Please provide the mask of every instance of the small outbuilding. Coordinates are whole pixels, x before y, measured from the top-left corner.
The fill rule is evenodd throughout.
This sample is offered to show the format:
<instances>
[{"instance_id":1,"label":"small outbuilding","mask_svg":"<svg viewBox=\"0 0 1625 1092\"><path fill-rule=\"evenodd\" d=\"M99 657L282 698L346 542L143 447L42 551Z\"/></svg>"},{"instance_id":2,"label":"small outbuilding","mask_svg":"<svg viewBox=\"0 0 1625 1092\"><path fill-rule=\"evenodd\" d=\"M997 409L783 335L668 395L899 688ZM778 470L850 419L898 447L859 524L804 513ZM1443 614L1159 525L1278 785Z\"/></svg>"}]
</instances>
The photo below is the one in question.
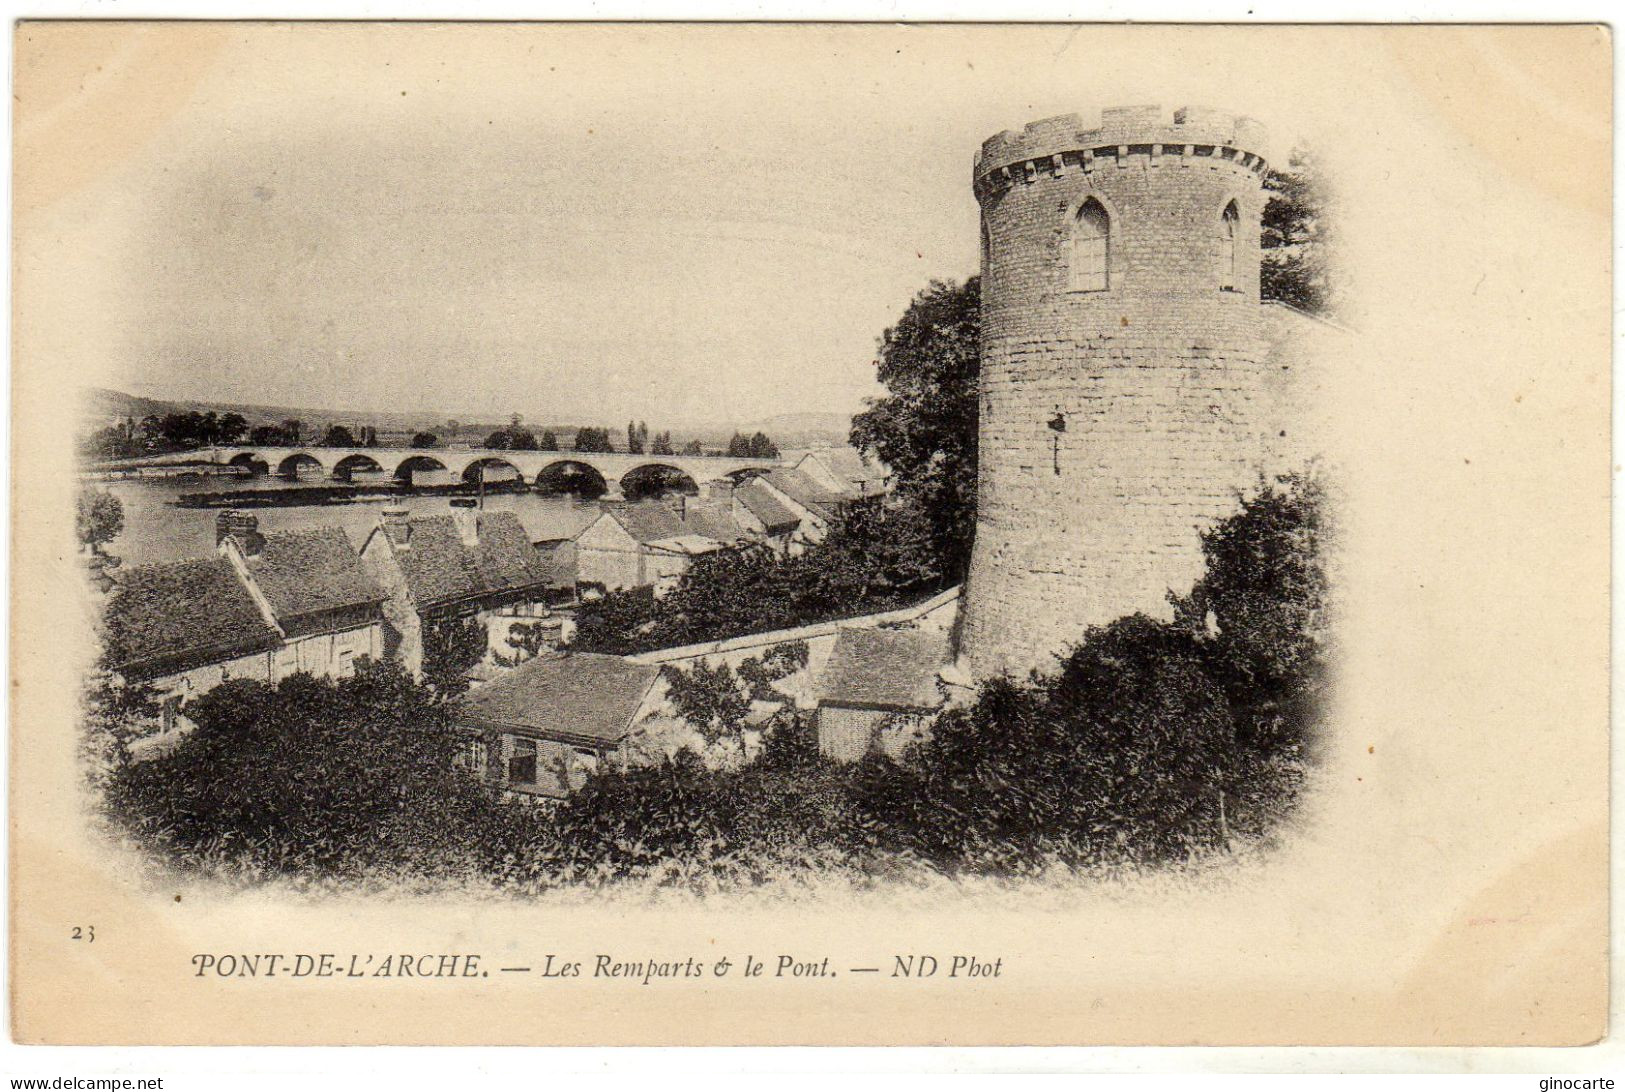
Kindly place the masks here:
<instances>
[{"instance_id":1,"label":"small outbuilding","mask_svg":"<svg viewBox=\"0 0 1625 1092\"><path fill-rule=\"evenodd\" d=\"M581 786L603 763L625 768L627 738L660 706L659 667L599 654L547 652L468 692L458 708L457 724L471 735L467 761L491 783L517 796L562 798Z\"/></svg>"},{"instance_id":2,"label":"small outbuilding","mask_svg":"<svg viewBox=\"0 0 1625 1092\"><path fill-rule=\"evenodd\" d=\"M945 697L937 679L950 657L949 635L939 630L857 628L841 630L820 678L818 689L817 730L820 752L838 761L857 761L876 747L894 756L921 734L933 715L945 704Z\"/></svg>"}]
</instances>

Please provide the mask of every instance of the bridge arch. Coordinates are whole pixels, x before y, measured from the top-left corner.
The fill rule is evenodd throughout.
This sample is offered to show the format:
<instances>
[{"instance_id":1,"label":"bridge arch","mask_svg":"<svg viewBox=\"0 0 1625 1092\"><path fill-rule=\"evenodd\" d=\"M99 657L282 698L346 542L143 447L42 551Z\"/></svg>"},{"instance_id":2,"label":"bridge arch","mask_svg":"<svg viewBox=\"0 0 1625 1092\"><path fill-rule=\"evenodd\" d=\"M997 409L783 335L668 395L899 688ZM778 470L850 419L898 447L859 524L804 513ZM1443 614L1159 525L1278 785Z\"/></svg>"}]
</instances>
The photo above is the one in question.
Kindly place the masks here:
<instances>
[{"instance_id":1,"label":"bridge arch","mask_svg":"<svg viewBox=\"0 0 1625 1092\"><path fill-rule=\"evenodd\" d=\"M260 476L270 472L270 466L268 461L257 453L250 451L245 451L239 453L228 460L228 465L246 468L255 476Z\"/></svg>"},{"instance_id":2,"label":"bridge arch","mask_svg":"<svg viewBox=\"0 0 1625 1092\"><path fill-rule=\"evenodd\" d=\"M698 484L692 476L679 467L666 463L650 462L634 467L623 474L619 481L622 493L630 501L671 492L679 492L689 496L697 496L700 491Z\"/></svg>"},{"instance_id":3,"label":"bridge arch","mask_svg":"<svg viewBox=\"0 0 1625 1092\"><path fill-rule=\"evenodd\" d=\"M545 494L555 494L568 493L591 499L601 496L609 490L609 483L603 474L589 462L565 458L550 462L536 474L535 484L538 491Z\"/></svg>"},{"instance_id":4,"label":"bridge arch","mask_svg":"<svg viewBox=\"0 0 1625 1092\"><path fill-rule=\"evenodd\" d=\"M397 480L410 484L415 473L430 471L448 471L445 463L434 457L422 454L413 454L401 460L394 472L394 476Z\"/></svg>"},{"instance_id":5,"label":"bridge arch","mask_svg":"<svg viewBox=\"0 0 1625 1092\"><path fill-rule=\"evenodd\" d=\"M485 483L523 481L525 476L514 463L505 458L493 455L480 457L470 461L461 471L461 477L467 484L478 484L483 476Z\"/></svg>"},{"instance_id":6,"label":"bridge arch","mask_svg":"<svg viewBox=\"0 0 1625 1092\"><path fill-rule=\"evenodd\" d=\"M325 468L320 459L306 451L296 451L282 459L277 468L277 473L282 477L291 479L319 475L325 472Z\"/></svg>"},{"instance_id":7,"label":"bridge arch","mask_svg":"<svg viewBox=\"0 0 1625 1092\"><path fill-rule=\"evenodd\" d=\"M359 471L374 472L381 472L384 468L376 459L369 455L361 454L351 454L340 459L333 467L332 478L339 480L351 480L355 472Z\"/></svg>"}]
</instances>

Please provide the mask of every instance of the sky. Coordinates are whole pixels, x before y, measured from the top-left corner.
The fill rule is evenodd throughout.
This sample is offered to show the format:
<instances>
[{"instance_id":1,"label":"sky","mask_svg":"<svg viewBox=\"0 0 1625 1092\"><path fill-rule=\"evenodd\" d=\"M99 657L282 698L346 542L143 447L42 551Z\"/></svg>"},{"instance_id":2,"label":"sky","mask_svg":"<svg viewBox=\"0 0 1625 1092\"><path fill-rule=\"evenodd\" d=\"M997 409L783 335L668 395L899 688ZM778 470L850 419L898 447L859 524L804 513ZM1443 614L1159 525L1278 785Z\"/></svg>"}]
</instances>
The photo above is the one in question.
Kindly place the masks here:
<instances>
[{"instance_id":1,"label":"sky","mask_svg":"<svg viewBox=\"0 0 1625 1092\"><path fill-rule=\"evenodd\" d=\"M84 380L156 397L502 418L515 411L534 421L647 419L653 428L805 412L854 412L873 394L877 338L933 278L960 280L976 271L977 208L969 187L972 156L984 137L1046 115L1145 101L1171 107L1236 93L1245 36L1210 35L1181 65L1148 69L1116 28L778 27L177 27L129 26L37 34L19 43L19 215L40 218L33 289L53 301L45 341ZM40 147L33 186L27 172L30 138ZM1261 113L1231 96L1225 107Z\"/></svg>"}]
</instances>

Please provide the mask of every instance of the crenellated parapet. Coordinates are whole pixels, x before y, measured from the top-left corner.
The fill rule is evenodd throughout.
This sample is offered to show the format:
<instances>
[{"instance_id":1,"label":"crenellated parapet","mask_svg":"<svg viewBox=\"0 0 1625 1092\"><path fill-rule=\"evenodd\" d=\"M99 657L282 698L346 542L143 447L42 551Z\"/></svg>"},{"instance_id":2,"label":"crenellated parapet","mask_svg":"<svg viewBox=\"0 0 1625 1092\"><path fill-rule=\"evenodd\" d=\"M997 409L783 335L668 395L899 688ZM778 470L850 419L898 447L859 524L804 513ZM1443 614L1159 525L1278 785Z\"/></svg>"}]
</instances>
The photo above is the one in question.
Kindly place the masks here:
<instances>
[{"instance_id":1,"label":"crenellated parapet","mask_svg":"<svg viewBox=\"0 0 1625 1092\"><path fill-rule=\"evenodd\" d=\"M1237 169L1262 174L1267 168L1267 130L1253 118L1204 107L1181 107L1168 117L1158 105L1104 108L1099 126L1087 129L1081 115L1072 113L1035 121L1018 130L1006 130L985 141L975 159L972 184L979 199L1010 186L1075 171L1086 173L1099 169L1122 169L1136 163L1149 167L1180 169L1198 167Z\"/></svg>"}]
</instances>

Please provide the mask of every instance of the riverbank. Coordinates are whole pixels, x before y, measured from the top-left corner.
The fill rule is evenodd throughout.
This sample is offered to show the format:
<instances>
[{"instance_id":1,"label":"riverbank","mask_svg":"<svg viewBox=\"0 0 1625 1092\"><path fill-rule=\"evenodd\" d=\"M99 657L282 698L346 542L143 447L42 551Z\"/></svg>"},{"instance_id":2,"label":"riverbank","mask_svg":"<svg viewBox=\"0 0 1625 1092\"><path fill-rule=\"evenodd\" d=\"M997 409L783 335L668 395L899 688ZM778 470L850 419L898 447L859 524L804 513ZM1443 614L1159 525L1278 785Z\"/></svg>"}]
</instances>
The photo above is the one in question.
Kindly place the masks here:
<instances>
[{"instance_id":1,"label":"riverbank","mask_svg":"<svg viewBox=\"0 0 1625 1092\"><path fill-rule=\"evenodd\" d=\"M321 505L340 505L402 497L436 497L479 496L483 492L477 484L457 483L442 485L409 485L398 481L360 484L332 484L186 493L177 497L173 503L176 507L193 509L295 507ZM485 496L532 492L534 487L523 481L486 483L482 489Z\"/></svg>"}]
</instances>

